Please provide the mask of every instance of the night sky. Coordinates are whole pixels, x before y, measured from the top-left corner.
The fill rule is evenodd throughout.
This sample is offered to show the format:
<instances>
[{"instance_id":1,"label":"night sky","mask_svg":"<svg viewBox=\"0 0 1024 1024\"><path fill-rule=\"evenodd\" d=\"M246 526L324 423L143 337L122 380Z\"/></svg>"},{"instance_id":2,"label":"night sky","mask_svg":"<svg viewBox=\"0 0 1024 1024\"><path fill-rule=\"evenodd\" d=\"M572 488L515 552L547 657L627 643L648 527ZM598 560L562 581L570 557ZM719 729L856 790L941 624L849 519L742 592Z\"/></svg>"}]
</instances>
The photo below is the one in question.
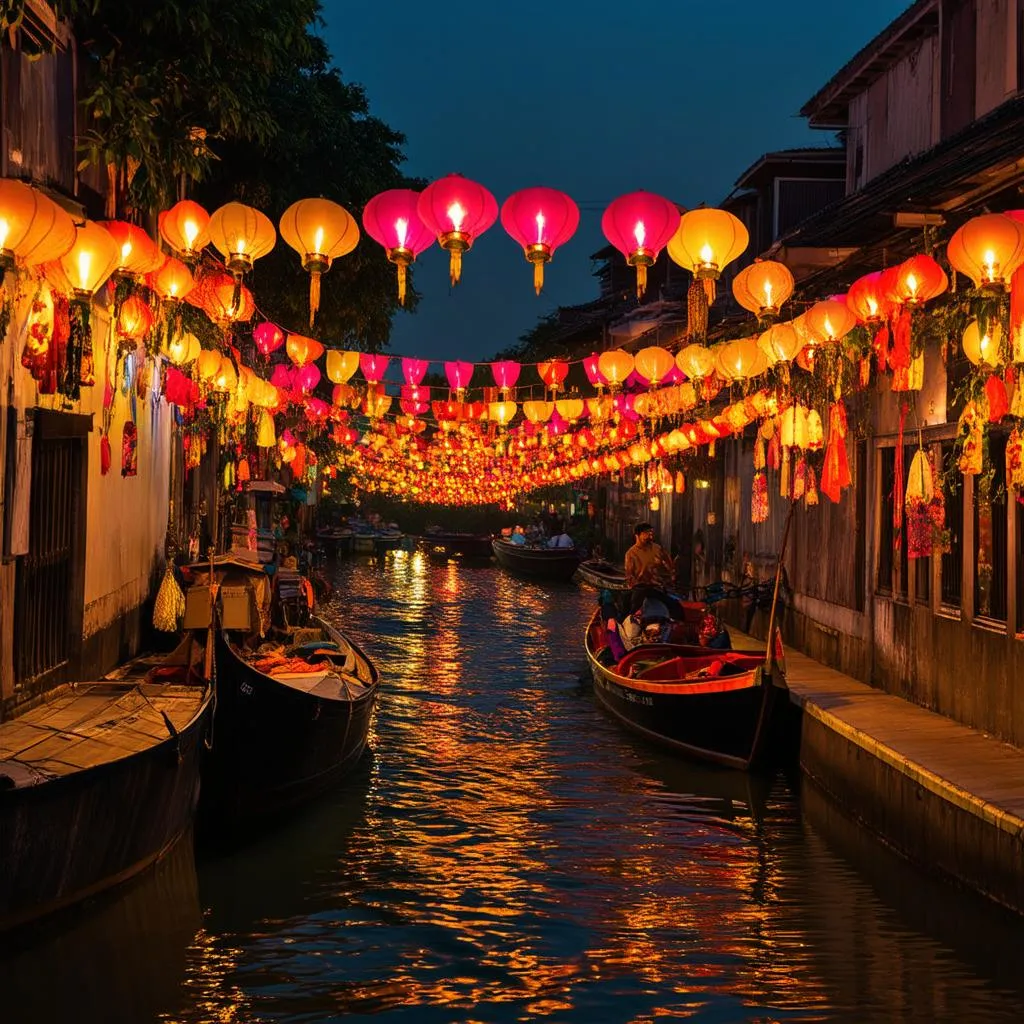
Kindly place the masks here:
<instances>
[{"instance_id":1,"label":"night sky","mask_svg":"<svg viewBox=\"0 0 1024 1024\"><path fill-rule=\"evenodd\" d=\"M760 0L649 0L630 3L608 0L416 0L324 0L325 38L345 79L365 86L372 113L406 135L407 172L431 179L456 171L483 183L502 201L519 188L542 184L565 190L581 207L581 228L548 265L543 296L534 296L531 271L519 248L496 222L465 257L462 282L453 291L447 281L448 256L435 246L422 255L413 270L422 301L415 315L398 314L392 336L391 352L427 357L481 360L514 342L546 312L598 297L589 256L605 243L600 230L601 211L617 195L640 188L660 193L687 207L721 202L738 176L767 150L833 143L834 134L809 130L796 112L831 76L908 5L908 0L862 0L854 5L805 0L770 3Z\"/></svg>"}]
</instances>

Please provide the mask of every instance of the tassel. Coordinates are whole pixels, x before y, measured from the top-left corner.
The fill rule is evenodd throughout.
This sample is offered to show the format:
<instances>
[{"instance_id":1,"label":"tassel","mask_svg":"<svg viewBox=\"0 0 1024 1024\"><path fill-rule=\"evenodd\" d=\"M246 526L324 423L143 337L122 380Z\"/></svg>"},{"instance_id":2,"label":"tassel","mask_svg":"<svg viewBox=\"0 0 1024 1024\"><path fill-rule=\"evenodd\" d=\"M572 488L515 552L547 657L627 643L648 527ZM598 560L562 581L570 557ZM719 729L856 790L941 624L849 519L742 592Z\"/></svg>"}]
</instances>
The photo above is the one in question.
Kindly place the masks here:
<instances>
[{"instance_id":1,"label":"tassel","mask_svg":"<svg viewBox=\"0 0 1024 1024\"><path fill-rule=\"evenodd\" d=\"M707 294L701 281L694 279L689 287L687 301L688 318L687 323L687 335L692 341L702 343L706 337L708 320Z\"/></svg>"},{"instance_id":2,"label":"tassel","mask_svg":"<svg viewBox=\"0 0 1024 1024\"><path fill-rule=\"evenodd\" d=\"M642 298L646 290L647 282L647 265L639 262L636 266L637 288L637 299Z\"/></svg>"},{"instance_id":3,"label":"tassel","mask_svg":"<svg viewBox=\"0 0 1024 1024\"><path fill-rule=\"evenodd\" d=\"M168 633L177 631L180 618L185 614L185 600L184 595L174 576L173 568L168 565L154 603L153 624L156 629Z\"/></svg>"},{"instance_id":4,"label":"tassel","mask_svg":"<svg viewBox=\"0 0 1024 1024\"><path fill-rule=\"evenodd\" d=\"M765 522L769 516L769 504L767 478L763 469L754 473L752 488L751 511L751 520L754 524Z\"/></svg>"},{"instance_id":5,"label":"tassel","mask_svg":"<svg viewBox=\"0 0 1024 1024\"><path fill-rule=\"evenodd\" d=\"M310 308L309 325L311 329L314 325L314 322L316 314L320 306L321 284L321 272L315 269L310 271L310 280L309 303Z\"/></svg>"},{"instance_id":6,"label":"tassel","mask_svg":"<svg viewBox=\"0 0 1024 1024\"><path fill-rule=\"evenodd\" d=\"M104 433L101 438L100 445L100 461L101 475L107 475L111 467L112 456L111 447L108 434Z\"/></svg>"},{"instance_id":7,"label":"tassel","mask_svg":"<svg viewBox=\"0 0 1024 1024\"><path fill-rule=\"evenodd\" d=\"M804 455L801 455L797 462L795 469L793 478L792 499L796 501L804 497L807 485L808 464Z\"/></svg>"},{"instance_id":8,"label":"tassel","mask_svg":"<svg viewBox=\"0 0 1024 1024\"><path fill-rule=\"evenodd\" d=\"M815 472L812 466L808 465L806 471L806 487L804 497L805 507L816 507L819 503L819 499Z\"/></svg>"},{"instance_id":9,"label":"tassel","mask_svg":"<svg viewBox=\"0 0 1024 1024\"><path fill-rule=\"evenodd\" d=\"M1008 413L1009 403L1006 388L1002 380L995 374L991 374L985 384L984 388L989 408L989 422L998 423Z\"/></svg>"},{"instance_id":10,"label":"tassel","mask_svg":"<svg viewBox=\"0 0 1024 1024\"><path fill-rule=\"evenodd\" d=\"M716 281L712 278L704 278L703 282L706 301L707 306L709 307L713 304L716 297Z\"/></svg>"},{"instance_id":11,"label":"tassel","mask_svg":"<svg viewBox=\"0 0 1024 1024\"><path fill-rule=\"evenodd\" d=\"M406 297L407 285L407 268L405 264L399 263L397 267L398 291L398 300L400 305L404 306Z\"/></svg>"},{"instance_id":12,"label":"tassel","mask_svg":"<svg viewBox=\"0 0 1024 1024\"><path fill-rule=\"evenodd\" d=\"M534 283L535 293L539 296L542 292L544 280L544 263L540 261L534 262Z\"/></svg>"},{"instance_id":13,"label":"tassel","mask_svg":"<svg viewBox=\"0 0 1024 1024\"><path fill-rule=\"evenodd\" d=\"M462 257L462 252L457 248L450 249L450 282L453 287L457 285L461 279Z\"/></svg>"},{"instance_id":14,"label":"tassel","mask_svg":"<svg viewBox=\"0 0 1024 1024\"><path fill-rule=\"evenodd\" d=\"M241 303L241 297L242 277L239 273L235 275L234 287L232 295L232 302L230 312L232 316L240 309Z\"/></svg>"},{"instance_id":15,"label":"tassel","mask_svg":"<svg viewBox=\"0 0 1024 1024\"><path fill-rule=\"evenodd\" d=\"M791 450L787 447L782 450L782 455L780 479L780 496L786 499L790 499L790 479L791 471L790 462Z\"/></svg>"},{"instance_id":16,"label":"tassel","mask_svg":"<svg viewBox=\"0 0 1024 1024\"><path fill-rule=\"evenodd\" d=\"M911 328L912 324L910 311L904 309L898 318L894 326L893 337L893 347L889 357L889 364L892 369L909 368L911 363Z\"/></svg>"}]
</instances>

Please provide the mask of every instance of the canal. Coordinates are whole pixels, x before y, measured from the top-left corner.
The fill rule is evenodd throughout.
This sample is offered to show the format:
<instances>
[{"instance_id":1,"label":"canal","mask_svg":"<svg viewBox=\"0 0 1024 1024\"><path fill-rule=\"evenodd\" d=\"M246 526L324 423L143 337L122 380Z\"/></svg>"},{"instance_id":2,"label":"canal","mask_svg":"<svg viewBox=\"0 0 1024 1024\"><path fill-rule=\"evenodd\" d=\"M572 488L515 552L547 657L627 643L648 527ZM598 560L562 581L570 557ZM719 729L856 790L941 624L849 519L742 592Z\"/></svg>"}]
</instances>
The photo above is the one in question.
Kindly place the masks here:
<instances>
[{"instance_id":1,"label":"canal","mask_svg":"<svg viewBox=\"0 0 1024 1024\"><path fill-rule=\"evenodd\" d=\"M141 884L57 936L4 959L0 972L5 1021L91 1024L317 1022L378 1017L414 1022L531 1021L632 1022L666 1017L708 1021L1018 1021L1024 987L1024 928L1019 920L916 872L865 837L815 793L784 777L762 780L684 763L633 740L593 704L582 670L581 637L596 596L571 586L545 586L514 580L495 568L431 564L418 554L392 552L381 562L343 561L335 569L336 592L326 614L364 643L385 674L369 759L344 790L258 842L195 861L184 849Z\"/></svg>"}]
</instances>

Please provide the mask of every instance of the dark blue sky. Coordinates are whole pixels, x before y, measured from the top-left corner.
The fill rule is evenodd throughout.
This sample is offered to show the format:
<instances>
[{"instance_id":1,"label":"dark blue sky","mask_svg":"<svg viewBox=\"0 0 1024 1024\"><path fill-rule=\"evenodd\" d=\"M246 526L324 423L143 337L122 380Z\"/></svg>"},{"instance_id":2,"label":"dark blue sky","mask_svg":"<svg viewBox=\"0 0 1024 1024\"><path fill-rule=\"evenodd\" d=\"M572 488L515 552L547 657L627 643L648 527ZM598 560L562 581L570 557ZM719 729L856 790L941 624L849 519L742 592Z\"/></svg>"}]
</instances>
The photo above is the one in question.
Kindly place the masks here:
<instances>
[{"instance_id":1,"label":"dark blue sky","mask_svg":"<svg viewBox=\"0 0 1024 1024\"><path fill-rule=\"evenodd\" d=\"M508 345L556 306L585 302L597 297L589 256L603 244L599 213L617 195L643 187L686 205L715 204L728 194L736 177L767 150L831 143L832 134L809 131L796 112L853 54L907 6L909 0L860 0L856 5L806 0L770 3L765 0L546 0L361 0L323 0L326 40L344 77L365 86L373 113L407 135L407 172L431 179L456 171L483 183L502 201L519 188L542 183L568 192L582 207L580 230L547 267L545 291L539 299L533 294L531 270L499 222L479 240L464 261L462 283L452 291L447 282L447 255L434 246L416 262L415 279L423 298L415 315L398 314L390 350L435 359L458 357L479 360Z\"/></svg>"}]
</instances>

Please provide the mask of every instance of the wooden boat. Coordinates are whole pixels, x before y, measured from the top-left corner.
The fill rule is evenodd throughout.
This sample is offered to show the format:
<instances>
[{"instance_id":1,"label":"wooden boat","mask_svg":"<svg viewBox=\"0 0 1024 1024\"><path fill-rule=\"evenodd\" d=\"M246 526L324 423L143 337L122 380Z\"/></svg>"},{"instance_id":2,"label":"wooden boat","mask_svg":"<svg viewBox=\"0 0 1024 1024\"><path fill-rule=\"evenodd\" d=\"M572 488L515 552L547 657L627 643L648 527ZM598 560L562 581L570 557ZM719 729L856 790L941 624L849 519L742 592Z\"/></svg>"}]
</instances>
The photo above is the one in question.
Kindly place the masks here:
<instances>
[{"instance_id":1,"label":"wooden boat","mask_svg":"<svg viewBox=\"0 0 1024 1024\"><path fill-rule=\"evenodd\" d=\"M588 626L585 645L596 700L630 730L658 744L699 759L742 770L756 768L770 751L774 714L786 691L781 645L777 634L774 654L768 669L762 654L667 644L643 645L632 650L618 663L609 665L604 628L598 611Z\"/></svg>"},{"instance_id":2,"label":"wooden boat","mask_svg":"<svg viewBox=\"0 0 1024 1024\"><path fill-rule=\"evenodd\" d=\"M217 635L216 658L217 698L212 749L205 763L200 817L204 832L219 832L226 826L242 828L301 805L336 785L356 764L364 752L379 691L379 673L364 653L351 641L321 619L312 618L307 626L275 631L282 651L280 661L243 633L221 630Z\"/></svg>"},{"instance_id":3,"label":"wooden boat","mask_svg":"<svg viewBox=\"0 0 1024 1024\"><path fill-rule=\"evenodd\" d=\"M492 540L492 550L500 566L508 571L528 577L552 580L570 580L575 572L582 559L580 552L573 548L552 548L518 545L504 539L496 538Z\"/></svg>"},{"instance_id":4,"label":"wooden boat","mask_svg":"<svg viewBox=\"0 0 1024 1024\"><path fill-rule=\"evenodd\" d=\"M431 558L447 561L451 559L468 560L489 560L493 557L492 538L490 534L480 534L439 531L425 534L418 538L417 545L418 549Z\"/></svg>"},{"instance_id":5,"label":"wooden boat","mask_svg":"<svg viewBox=\"0 0 1024 1024\"><path fill-rule=\"evenodd\" d=\"M201 753L212 709L212 690L202 675L201 650L189 641L170 656L133 662L109 680L63 685L18 716L0 725L0 931L19 927L76 904L136 876L162 857L191 829L198 799Z\"/></svg>"},{"instance_id":6,"label":"wooden boat","mask_svg":"<svg viewBox=\"0 0 1024 1024\"><path fill-rule=\"evenodd\" d=\"M623 569L601 559L587 559L580 563L577 570L577 576L579 580L599 590L624 591L629 589Z\"/></svg>"}]
</instances>

